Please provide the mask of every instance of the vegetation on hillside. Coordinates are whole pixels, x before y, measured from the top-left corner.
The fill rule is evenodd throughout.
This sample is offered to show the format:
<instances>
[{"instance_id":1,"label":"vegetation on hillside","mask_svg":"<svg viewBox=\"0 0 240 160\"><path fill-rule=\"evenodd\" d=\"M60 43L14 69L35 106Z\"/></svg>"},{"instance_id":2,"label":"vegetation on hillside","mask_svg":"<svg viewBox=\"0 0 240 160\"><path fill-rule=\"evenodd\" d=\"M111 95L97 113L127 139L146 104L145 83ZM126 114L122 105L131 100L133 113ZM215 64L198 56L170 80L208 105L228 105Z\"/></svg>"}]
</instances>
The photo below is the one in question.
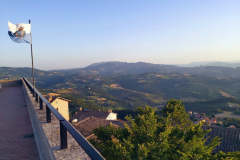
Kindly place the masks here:
<instances>
[{"instance_id":1,"label":"vegetation on hillside","mask_svg":"<svg viewBox=\"0 0 240 160\"><path fill-rule=\"evenodd\" d=\"M167 105L162 111L162 116L157 115L155 109L148 106L144 108L138 108L139 114L133 120L131 116L125 117L130 123L130 125L125 124L125 128L116 128L111 125L105 128L101 127L94 129L94 133L97 137L97 141L91 141L95 147L99 149L104 157L109 160L141 160L164 159L193 160L191 159L198 160L207 159L211 160L226 159L240 159L240 152L225 153L221 152L214 155L212 154L215 147L220 143L219 138L215 137L208 145L205 145L206 137L204 137L208 131L205 131L201 128L202 124L193 124L189 119L189 117L180 101L174 100L170 100Z\"/></svg>"},{"instance_id":2,"label":"vegetation on hillside","mask_svg":"<svg viewBox=\"0 0 240 160\"><path fill-rule=\"evenodd\" d=\"M129 63L114 62L110 63L102 63L89 66L85 68L83 74L73 74L79 72L72 72L72 70L47 71L35 70L36 86L43 94L52 93L56 93L71 100L70 106L71 114L80 107L94 109L98 109L131 110L148 105L161 109L166 104L168 100L174 98L183 101L188 111L200 111L210 115L222 112L228 110L228 103L235 103L240 104L240 87L239 78L223 77L228 75L219 70L223 68L213 67L213 68L220 77L206 76L198 76L207 73L206 75L210 75L213 70L205 68L191 68L190 69L168 65L157 65L145 63ZM28 78L31 81L32 72L30 68L20 68L0 67L0 79L15 79L24 76ZM195 70L195 75L177 73L179 69L188 70ZM108 72L107 75L98 75L100 69L104 72ZM236 114L240 114L237 108L230 110ZM232 68L233 70L228 73L235 73L236 69ZM162 68L161 72L157 72L157 68ZM149 71L155 71L155 73L151 72L143 73ZM222 70L227 70L230 68L225 68ZM133 74L124 74L126 73L135 73ZM237 73L235 77L239 76ZM114 73L114 75L108 75ZM202 69L201 71L196 71Z\"/></svg>"}]
</instances>

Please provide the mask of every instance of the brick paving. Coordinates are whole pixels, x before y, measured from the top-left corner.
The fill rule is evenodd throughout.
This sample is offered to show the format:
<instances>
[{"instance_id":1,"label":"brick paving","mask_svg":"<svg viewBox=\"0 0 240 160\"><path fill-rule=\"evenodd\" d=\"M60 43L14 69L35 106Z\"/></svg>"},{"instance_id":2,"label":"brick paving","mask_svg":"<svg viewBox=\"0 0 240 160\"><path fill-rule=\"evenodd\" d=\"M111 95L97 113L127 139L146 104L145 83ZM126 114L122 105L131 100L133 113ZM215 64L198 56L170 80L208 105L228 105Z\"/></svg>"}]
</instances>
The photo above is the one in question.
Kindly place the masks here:
<instances>
[{"instance_id":1,"label":"brick paving","mask_svg":"<svg viewBox=\"0 0 240 160\"><path fill-rule=\"evenodd\" d=\"M38 160L39 158L38 152L36 144L34 137L30 136L33 132L29 115L27 108L25 99L22 87L3 87L0 91L0 160ZM23 138L27 136L29 138Z\"/></svg>"}]
</instances>

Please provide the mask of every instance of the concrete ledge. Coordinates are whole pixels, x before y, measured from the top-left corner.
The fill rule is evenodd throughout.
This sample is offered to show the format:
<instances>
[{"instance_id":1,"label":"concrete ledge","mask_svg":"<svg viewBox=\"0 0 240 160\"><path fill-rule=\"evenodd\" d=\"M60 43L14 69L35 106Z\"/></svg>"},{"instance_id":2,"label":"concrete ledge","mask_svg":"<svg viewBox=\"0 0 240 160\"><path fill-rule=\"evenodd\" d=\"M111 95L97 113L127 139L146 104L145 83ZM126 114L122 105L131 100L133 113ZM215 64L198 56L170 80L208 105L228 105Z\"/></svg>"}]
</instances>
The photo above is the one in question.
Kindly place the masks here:
<instances>
[{"instance_id":1,"label":"concrete ledge","mask_svg":"<svg viewBox=\"0 0 240 160\"><path fill-rule=\"evenodd\" d=\"M2 85L2 87L9 87L18 86L22 86L22 80L0 80L0 90Z\"/></svg>"},{"instance_id":2,"label":"concrete ledge","mask_svg":"<svg viewBox=\"0 0 240 160\"><path fill-rule=\"evenodd\" d=\"M36 102L36 98L32 96L32 94L28 88L26 88L28 96L26 96L30 99L32 107L34 108L39 120L40 120L41 124L52 150L56 159L59 160L68 160L66 159L73 160L77 159L86 160L91 160L91 159L88 155L83 149L79 143L68 131L67 134L67 138L68 148L64 149L61 149L60 138L60 123L62 123L62 121L60 122L58 118L53 113L52 111L51 116L51 123L46 123L46 104L44 105L42 110L40 110L39 102ZM94 157L92 158L95 159L100 159L96 157ZM44 103L50 104L45 101ZM86 148L85 144L84 147ZM25 84L25 79L24 82Z\"/></svg>"},{"instance_id":3,"label":"concrete ledge","mask_svg":"<svg viewBox=\"0 0 240 160\"><path fill-rule=\"evenodd\" d=\"M27 91L27 87L24 81L22 81L22 86L24 93L28 109L32 125L33 131L34 131L34 135L36 142L39 154L40 159L43 160L54 160L56 159L54 155L53 151L51 147L44 131L42 127L41 121L39 119L37 115L31 100L29 96L28 95Z\"/></svg>"}]
</instances>

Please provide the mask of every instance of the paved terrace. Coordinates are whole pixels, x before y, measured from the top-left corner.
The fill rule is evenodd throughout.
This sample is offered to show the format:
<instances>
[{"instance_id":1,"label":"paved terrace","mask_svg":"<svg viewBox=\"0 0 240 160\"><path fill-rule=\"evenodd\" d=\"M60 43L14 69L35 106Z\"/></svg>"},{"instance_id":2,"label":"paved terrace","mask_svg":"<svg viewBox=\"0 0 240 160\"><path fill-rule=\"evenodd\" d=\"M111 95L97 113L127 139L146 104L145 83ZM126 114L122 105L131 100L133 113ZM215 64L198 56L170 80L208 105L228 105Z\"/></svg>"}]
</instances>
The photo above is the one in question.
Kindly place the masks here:
<instances>
[{"instance_id":1,"label":"paved terrace","mask_svg":"<svg viewBox=\"0 0 240 160\"><path fill-rule=\"evenodd\" d=\"M24 78L21 80L0 80L0 160L39 160L39 159L46 160L62 160L73 159L90 160L91 158L94 160L105 160L100 154L77 130L57 112L49 102ZM35 92L37 96L33 97L31 92ZM39 102L39 98L43 102Z\"/></svg>"},{"instance_id":2,"label":"paved terrace","mask_svg":"<svg viewBox=\"0 0 240 160\"><path fill-rule=\"evenodd\" d=\"M39 159L38 151L35 140L33 136L33 131L24 95L23 90L21 86L14 87L2 87L0 90L0 160L19 160L21 159L26 160L30 159L31 160L35 160Z\"/></svg>"}]
</instances>

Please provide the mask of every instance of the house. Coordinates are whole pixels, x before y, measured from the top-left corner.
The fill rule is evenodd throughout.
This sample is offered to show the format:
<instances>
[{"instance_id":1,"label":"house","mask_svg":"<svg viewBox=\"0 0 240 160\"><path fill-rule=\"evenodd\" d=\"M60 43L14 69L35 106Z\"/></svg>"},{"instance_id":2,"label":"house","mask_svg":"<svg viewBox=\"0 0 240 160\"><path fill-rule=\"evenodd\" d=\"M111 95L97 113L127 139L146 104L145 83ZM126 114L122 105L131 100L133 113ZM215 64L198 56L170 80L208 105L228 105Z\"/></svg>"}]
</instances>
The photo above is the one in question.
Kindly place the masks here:
<instances>
[{"instance_id":1,"label":"house","mask_svg":"<svg viewBox=\"0 0 240 160\"><path fill-rule=\"evenodd\" d=\"M207 123L208 125L210 123L209 118L210 117L205 116L201 116L200 120L203 122Z\"/></svg>"},{"instance_id":2,"label":"house","mask_svg":"<svg viewBox=\"0 0 240 160\"><path fill-rule=\"evenodd\" d=\"M80 107L79 111L75 112L75 116L74 114L69 120L71 122L73 122L74 119L76 123L76 121L79 122L80 122L90 117L92 117L108 120L117 120L117 113L113 113L111 109L109 109L106 113L105 111L97 110L82 109L82 107Z\"/></svg>"},{"instance_id":3,"label":"house","mask_svg":"<svg viewBox=\"0 0 240 160\"><path fill-rule=\"evenodd\" d=\"M197 113L198 114L194 114L194 117L199 118L201 118L201 115Z\"/></svg>"},{"instance_id":4,"label":"house","mask_svg":"<svg viewBox=\"0 0 240 160\"><path fill-rule=\"evenodd\" d=\"M73 124L78 131L87 139L96 139L96 137L93 133L93 129L98 128L101 126L104 127L111 125L117 128L119 127L124 128L124 121L118 121L117 118L117 113L113 113L111 109L110 108L107 112L99 110L82 109L80 106L79 111L78 111L71 117L69 121Z\"/></svg>"},{"instance_id":5,"label":"house","mask_svg":"<svg viewBox=\"0 0 240 160\"><path fill-rule=\"evenodd\" d=\"M200 117L205 120L209 120L209 117L205 116Z\"/></svg>"},{"instance_id":6,"label":"house","mask_svg":"<svg viewBox=\"0 0 240 160\"><path fill-rule=\"evenodd\" d=\"M212 118L211 120L210 118L210 124L214 124L218 122L217 121L216 118Z\"/></svg>"},{"instance_id":7,"label":"house","mask_svg":"<svg viewBox=\"0 0 240 160\"><path fill-rule=\"evenodd\" d=\"M116 128L120 127L114 123L112 122L114 121L99 118L93 117L89 117L84 120L75 124L74 125L77 130L87 139L96 139L96 137L93 133L93 129L98 128L101 126L104 127L106 127L110 125Z\"/></svg>"},{"instance_id":8,"label":"house","mask_svg":"<svg viewBox=\"0 0 240 160\"><path fill-rule=\"evenodd\" d=\"M192 111L188 111L188 114L191 115L192 115Z\"/></svg>"},{"instance_id":9,"label":"house","mask_svg":"<svg viewBox=\"0 0 240 160\"><path fill-rule=\"evenodd\" d=\"M54 96L49 98L48 99L48 100L53 107L68 121L69 119L69 108L68 103L72 101L69 100L61 97Z\"/></svg>"},{"instance_id":10,"label":"house","mask_svg":"<svg viewBox=\"0 0 240 160\"><path fill-rule=\"evenodd\" d=\"M210 124L210 120L205 120L206 125L207 124Z\"/></svg>"},{"instance_id":11,"label":"house","mask_svg":"<svg viewBox=\"0 0 240 160\"><path fill-rule=\"evenodd\" d=\"M228 128L236 128L234 125L230 125Z\"/></svg>"}]
</instances>

